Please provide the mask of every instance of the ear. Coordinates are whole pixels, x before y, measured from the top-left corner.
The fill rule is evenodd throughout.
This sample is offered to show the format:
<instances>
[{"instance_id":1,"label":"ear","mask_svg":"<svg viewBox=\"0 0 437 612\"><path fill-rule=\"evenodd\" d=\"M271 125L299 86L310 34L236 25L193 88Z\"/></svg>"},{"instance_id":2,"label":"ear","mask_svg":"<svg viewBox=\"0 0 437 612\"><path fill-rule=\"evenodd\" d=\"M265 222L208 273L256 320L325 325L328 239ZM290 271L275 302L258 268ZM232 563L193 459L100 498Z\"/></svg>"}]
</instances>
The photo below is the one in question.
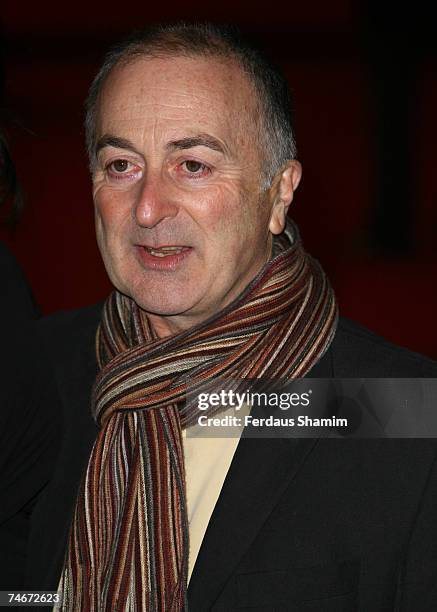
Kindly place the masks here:
<instances>
[{"instance_id":1,"label":"ear","mask_svg":"<svg viewBox=\"0 0 437 612\"><path fill-rule=\"evenodd\" d=\"M282 233L285 227L287 211L293 199L294 191L298 188L302 173L302 168L300 163L296 160L289 160L286 164L276 175L273 180L269 193L269 197L271 205L271 215L269 225L269 229L271 233L276 235Z\"/></svg>"}]
</instances>

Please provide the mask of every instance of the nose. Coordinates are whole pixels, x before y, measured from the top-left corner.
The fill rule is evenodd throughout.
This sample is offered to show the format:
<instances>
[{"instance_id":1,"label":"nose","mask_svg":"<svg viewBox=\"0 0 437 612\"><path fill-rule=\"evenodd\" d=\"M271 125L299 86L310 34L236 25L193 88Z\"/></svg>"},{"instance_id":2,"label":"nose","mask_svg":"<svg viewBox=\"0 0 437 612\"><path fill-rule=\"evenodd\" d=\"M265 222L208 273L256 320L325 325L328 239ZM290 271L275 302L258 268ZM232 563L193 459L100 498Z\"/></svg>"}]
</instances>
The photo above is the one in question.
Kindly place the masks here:
<instances>
[{"instance_id":1,"label":"nose","mask_svg":"<svg viewBox=\"0 0 437 612\"><path fill-rule=\"evenodd\" d=\"M163 220L167 218L175 217L178 211L178 206L169 199L169 195L162 182L157 178L153 178L149 176L144 182L135 203L134 214L136 222L140 226L148 228L152 228L157 225Z\"/></svg>"}]
</instances>

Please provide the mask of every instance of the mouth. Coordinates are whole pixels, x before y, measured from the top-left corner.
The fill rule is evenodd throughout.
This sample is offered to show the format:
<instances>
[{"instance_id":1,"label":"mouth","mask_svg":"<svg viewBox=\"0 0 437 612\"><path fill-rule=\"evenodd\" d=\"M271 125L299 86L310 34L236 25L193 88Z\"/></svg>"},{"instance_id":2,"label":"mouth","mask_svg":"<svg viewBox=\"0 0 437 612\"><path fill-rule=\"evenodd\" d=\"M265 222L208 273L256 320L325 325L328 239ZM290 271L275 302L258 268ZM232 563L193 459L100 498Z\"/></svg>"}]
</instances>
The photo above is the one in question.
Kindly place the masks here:
<instances>
[{"instance_id":1,"label":"mouth","mask_svg":"<svg viewBox=\"0 0 437 612\"><path fill-rule=\"evenodd\" d=\"M137 253L143 268L159 272L174 272L184 265L186 260L193 251L193 247L182 245L160 245L156 246L136 245Z\"/></svg>"}]
</instances>

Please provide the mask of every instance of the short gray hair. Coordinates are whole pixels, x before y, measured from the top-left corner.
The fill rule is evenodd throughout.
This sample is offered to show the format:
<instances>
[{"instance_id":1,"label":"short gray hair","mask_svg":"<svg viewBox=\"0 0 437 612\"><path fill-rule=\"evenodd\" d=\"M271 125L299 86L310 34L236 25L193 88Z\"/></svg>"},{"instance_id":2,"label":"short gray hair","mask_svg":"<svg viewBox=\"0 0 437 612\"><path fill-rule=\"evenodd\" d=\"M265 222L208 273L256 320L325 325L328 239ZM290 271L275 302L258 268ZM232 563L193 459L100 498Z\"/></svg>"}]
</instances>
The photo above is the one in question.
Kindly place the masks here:
<instances>
[{"instance_id":1,"label":"short gray hair","mask_svg":"<svg viewBox=\"0 0 437 612\"><path fill-rule=\"evenodd\" d=\"M238 30L232 26L219 26L211 24L192 24L181 22L175 24L151 26L146 29L135 33L125 41L111 49L105 58L103 63L90 88L86 104L86 117L85 122L86 142L91 168L96 164L96 127L99 98L103 86L111 71L119 64L127 64L136 59L143 57L214 57L236 61L253 86L258 98L260 113L261 127L259 131L260 149L264 150L263 159L265 166L262 179L262 189L268 189L273 178L288 160L295 158L297 153L292 125L290 92L286 80L280 71L256 48L243 40Z\"/></svg>"}]
</instances>

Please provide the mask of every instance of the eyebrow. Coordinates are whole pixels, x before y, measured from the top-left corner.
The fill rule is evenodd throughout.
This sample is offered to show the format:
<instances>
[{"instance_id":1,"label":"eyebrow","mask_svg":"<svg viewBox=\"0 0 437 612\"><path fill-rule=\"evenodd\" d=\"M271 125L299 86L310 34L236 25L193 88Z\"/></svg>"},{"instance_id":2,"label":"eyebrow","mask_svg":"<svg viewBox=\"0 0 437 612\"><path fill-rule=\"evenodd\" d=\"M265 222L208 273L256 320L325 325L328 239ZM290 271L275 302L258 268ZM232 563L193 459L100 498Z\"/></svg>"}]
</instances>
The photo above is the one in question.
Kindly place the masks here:
<instances>
[{"instance_id":1,"label":"eyebrow","mask_svg":"<svg viewBox=\"0 0 437 612\"><path fill-rule=\"evenodd\" d=\"M198 134L198 135L171 141L166 145L166 149L171 150L179 150L188 149L199 146L203 146L219 152L223 154L227 153L225 145L209 134Z\"/></svg>"},{"instance_id":2,"label":"eyebrow","mask_svg":"<svg viewBox=\"0 0 437 612\"><path fill-rule=\"evenodd\" d=\"M114 136L109 134L106 134L98 140L95 151L96 155L105 147L110 146L117 148L126 149L139 154L133 143L127 139Z\"/></svg>"}]
</instances>

